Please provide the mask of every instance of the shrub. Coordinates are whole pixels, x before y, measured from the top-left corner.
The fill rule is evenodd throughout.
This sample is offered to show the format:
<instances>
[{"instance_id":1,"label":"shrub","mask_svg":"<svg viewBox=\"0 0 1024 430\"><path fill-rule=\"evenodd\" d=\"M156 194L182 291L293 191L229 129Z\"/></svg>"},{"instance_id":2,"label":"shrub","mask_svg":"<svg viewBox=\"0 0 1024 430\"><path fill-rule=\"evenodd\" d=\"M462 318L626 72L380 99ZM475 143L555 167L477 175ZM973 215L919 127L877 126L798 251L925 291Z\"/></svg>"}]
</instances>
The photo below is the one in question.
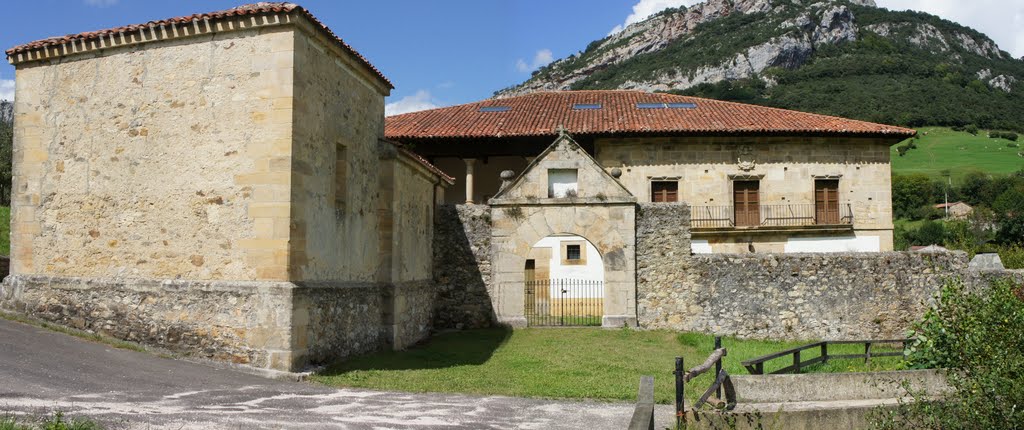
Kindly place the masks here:
<instances>
[{"instance_id":1,"label":"shrub","mask_svg":"<svg viewBox=\"0 0 1024 430\"><path fill-rule=\"evenodd\" d=\"M946 396L939 402L931 401L920 393L912 393L916 401L902 404L893 410L879 410L874 417L875 427L885 429L974 429L1019 428L1024 421L1024 300L1019 296L1021 287L1006 279L993 281L987 288L967 289L961 281L950 281L942 288L933 305L913 328L915 339L905 353L908 366L914 368L946 368L949 382L955 393Z\"/></svg>"},{"instance_id":2,"label":"shrub","mask_svg":"<svg viewBox=\"0 0 1024 430\"><path fill-rule=\"evenodd\" d=\"M964 131L973 135L977 135L978 131L978 127L975 124L971 124L964 127Z\"/></svg>"},{"instance_id":3,"label":"shrub","mask_svg":"<svg viewBox=\"0 0 1024 430\"><path fill-rule=\"evenodd\" d=\"M1018 148L1020 145L1016 143L1012 142L1008 143L1007 142L1007 147L1014 148Z\"/></svg>"},{"instance_id":4,"label":"shrub","mask_svg":"<svg viewBox=\"0 0 1024 430\"><path fill-rule=\"evenodd\" d=\"M1010 269L1024 269L1024 247L1017 245L1001 247L998 250L1001 261L1005 268Z\"/></svg>"},{"instance_id":5,"label":"shrub","mask_svg":"<svg viewBox=\"0 0 1024 430\"><path fill-rule=\"evenodd\" d=\"M1016 141L1018 140L1018 136L1016 133L1012 132L1007 132L1002 134L1003 138L1004 138L1011 141Z\"/></svg>"}]
</instances>

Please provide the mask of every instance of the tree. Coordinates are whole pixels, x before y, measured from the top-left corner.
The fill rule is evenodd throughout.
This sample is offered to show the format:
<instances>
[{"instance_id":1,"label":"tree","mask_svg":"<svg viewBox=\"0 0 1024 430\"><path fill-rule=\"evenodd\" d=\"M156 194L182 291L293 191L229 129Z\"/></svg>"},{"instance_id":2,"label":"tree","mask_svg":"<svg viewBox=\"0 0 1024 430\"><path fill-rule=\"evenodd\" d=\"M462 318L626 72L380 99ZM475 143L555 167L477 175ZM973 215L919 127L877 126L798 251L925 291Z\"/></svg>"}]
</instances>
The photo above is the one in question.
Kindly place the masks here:
<instances>
[{"instance_id":1,"label":"tree","mask_svg":"<svg viewBox=\"0 0 1024 430\"><path fill-rule=\"evenodd\" d=\"M912 174L914 175L894 176L892 186L892 199L894 215L898 218L918 219L926 215L922 208L933 204L942 197L943 185L939 182L933 181L929 176L922 174Z\"/></svg>"},{"instance_id":2,"label":"tree","mask_svg":"<svg viewBox=\"0 0 1024 430\"><path fill-rule=\"evenodd\" d=\"M992 205L997 215L997 222L999 226L999 230L997 236L997 241L1004 244L1024 244L1024 185L1020 185L1008 189L1001 194Z\"/></svg>"},{"instance_id":3,"label":"tree","mask_svg":"<svg viewBox=\"0 0 1024 430\"><path fill-rule=\"evenodd\" d=\"M0 100L0 205L9 207L11 198L12 168L13 142L13 104L5 100Z\"/></svg>"}]
</instances>

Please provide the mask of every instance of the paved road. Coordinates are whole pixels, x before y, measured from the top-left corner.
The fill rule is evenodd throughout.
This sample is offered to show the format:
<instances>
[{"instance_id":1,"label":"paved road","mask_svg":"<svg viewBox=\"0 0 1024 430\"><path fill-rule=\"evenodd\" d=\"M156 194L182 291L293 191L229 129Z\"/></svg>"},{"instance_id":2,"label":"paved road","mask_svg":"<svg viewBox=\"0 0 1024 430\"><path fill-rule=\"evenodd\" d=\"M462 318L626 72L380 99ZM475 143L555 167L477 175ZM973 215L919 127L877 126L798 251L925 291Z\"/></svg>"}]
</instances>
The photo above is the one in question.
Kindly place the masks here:
<instances>
[{"instance_id":1,"label":"paved road","mask_svg":"<svg viewBox=\"0 0 1024 430\"><path fill-rule=\"evenodd\" d=\"M335 389L311 384L277 381L197 363L160 358L149 354L117 349L27 325L0 319L0 414L8 412L44 415L53 410L61 410L72 416L88 416L113 428L166 429L251 428L427 429L623 429L632 412L632 405L620 403L569 402L489 396L483 397L442 394L413 394L350 389ZM660 407L659 422L671 419L671 407Z\"/></svg>"}]
</instances>

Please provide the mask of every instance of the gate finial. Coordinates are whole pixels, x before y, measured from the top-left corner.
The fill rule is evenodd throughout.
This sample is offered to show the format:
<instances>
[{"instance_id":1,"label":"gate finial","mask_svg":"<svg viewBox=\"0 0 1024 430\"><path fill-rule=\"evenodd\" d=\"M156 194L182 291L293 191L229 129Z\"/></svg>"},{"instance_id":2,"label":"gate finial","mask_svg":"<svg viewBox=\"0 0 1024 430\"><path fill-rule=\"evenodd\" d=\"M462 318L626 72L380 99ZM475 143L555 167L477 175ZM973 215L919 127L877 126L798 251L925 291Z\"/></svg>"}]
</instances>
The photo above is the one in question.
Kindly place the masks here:
<instances>
[{"instance_id":1,"label":"gate finial","mask_svg":"<svg viewBox=\"0 0 1024 430\"><path fill-rule=\"evenodd\" d=\"M560 124L556 129L559 135L559 137L564 137L568 136L568 130L563 126L565 125Z\"/></svg>"}]
</instances>

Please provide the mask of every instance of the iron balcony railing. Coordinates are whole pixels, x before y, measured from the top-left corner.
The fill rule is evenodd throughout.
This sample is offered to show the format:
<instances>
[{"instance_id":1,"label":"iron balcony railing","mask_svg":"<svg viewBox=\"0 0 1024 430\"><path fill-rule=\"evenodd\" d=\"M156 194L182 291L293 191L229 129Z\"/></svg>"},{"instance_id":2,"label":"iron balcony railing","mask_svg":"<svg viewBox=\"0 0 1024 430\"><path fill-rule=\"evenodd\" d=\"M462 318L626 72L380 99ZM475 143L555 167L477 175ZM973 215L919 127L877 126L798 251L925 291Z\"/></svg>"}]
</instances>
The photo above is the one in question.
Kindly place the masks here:
<instances>
[{"instance_id":1,"label":"iron balcony railing","mask_svg":"<svg viewBox=\"0 0 1024 430\"><path fill-rule=\"evenodd\" d=\"M851 203L842 203L827 205L821 205L813 204L779 204L740 206L691 206L691 225L695 228L769 227L789 227L823 225L853 225L853 212Z\"/></svg>"}]
</instances>

